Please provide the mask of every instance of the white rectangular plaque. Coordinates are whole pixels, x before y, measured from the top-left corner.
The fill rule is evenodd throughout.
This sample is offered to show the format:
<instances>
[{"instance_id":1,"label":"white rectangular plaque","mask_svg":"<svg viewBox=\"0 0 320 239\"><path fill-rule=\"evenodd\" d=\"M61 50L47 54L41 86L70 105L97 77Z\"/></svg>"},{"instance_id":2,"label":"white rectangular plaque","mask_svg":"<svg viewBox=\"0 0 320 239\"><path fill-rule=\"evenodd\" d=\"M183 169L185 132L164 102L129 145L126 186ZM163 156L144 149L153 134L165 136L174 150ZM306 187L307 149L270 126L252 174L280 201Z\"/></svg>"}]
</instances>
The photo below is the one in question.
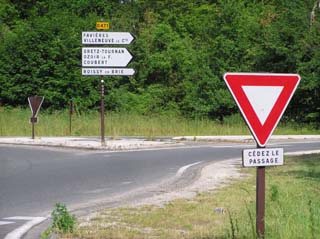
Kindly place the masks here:
<instances>
[{"instance_id":1,"label":"white rectangular plaque","mask_svg":"<svg viewBox=\"0 0 320 239\"><path fill-rule=\"evenodd\" d=\"M246 167L250 167L269 166L273 166L282 165L284 164L283 149L284 148L258 148L254 149L244 149L243 152L243 166Z\"/></svg>"}]
</instances>

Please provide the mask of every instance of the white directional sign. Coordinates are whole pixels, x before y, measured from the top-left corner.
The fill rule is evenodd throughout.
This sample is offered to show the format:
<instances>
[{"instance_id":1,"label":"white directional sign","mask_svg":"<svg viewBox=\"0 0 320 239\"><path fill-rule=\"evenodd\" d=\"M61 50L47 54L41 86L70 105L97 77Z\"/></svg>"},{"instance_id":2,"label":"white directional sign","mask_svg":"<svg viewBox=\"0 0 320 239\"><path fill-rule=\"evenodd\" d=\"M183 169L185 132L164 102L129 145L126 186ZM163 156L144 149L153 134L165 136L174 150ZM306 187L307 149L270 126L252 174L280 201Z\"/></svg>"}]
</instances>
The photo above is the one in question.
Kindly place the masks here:
<instances>
[{"instance_id":1,"label":"white directional sign","mask_svg":"<svg viewBox=\"0 0 320 239\"><path fill-rule=\"evenodd\" d=\"M243 166L246 167L251 167L270 166L283 165L284 163L283 152L283 148L258 148L256 149L247 149L243 150Z\"/></svg>"},{"instance_id":2,"label":"white directional sign","mask_svg":"<svg viewBox=\"0 0 320 239\"><path fill-rule=\"evenodd\" d=\"M116 44L114 45L121 44L130 44L134 39L134 37L128 32L82 32L82 44L95 45Z\"/></svg>"},{"instance_id":3,"label":"white directional sign","mask_svg":"<svg viewBox=\"0 0 320 239\"><path fill-rule=\"evenodd\" d=\"M82 50L82 66L89 67L124 67L128 65L132 58L132 56L129 51L125 48L111 48L99 47L101 48L93 47L83 47Z\"/></svg>"},{"instance_id":4,"label":"white directional sign","mask_svg":"<svg viewBox=\"0 0 320 239\"><path fill-rule=\"evenodd\" d=\"M126 75L131 76L135 74L135 70L132 68L82 68L82 75L87 76L102 76L106 75L113 76L124 76Z\"/></svg>"}]
</instances>

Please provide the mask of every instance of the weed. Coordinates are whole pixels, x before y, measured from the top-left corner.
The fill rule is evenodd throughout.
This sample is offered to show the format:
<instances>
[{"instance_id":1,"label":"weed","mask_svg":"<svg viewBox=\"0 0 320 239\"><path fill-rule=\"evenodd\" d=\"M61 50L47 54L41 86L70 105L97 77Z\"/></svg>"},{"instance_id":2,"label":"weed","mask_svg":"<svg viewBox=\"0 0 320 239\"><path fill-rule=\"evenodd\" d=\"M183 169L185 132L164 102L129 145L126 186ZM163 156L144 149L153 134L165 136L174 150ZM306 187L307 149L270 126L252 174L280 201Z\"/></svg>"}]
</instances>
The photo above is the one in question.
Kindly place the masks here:
<instances>
[{"instance_id":1,"label":"weed","mask_svg":"<svg viewBox=\"0 0 320 239\"><path fill-rule=\"evenodd\" d=\"M314 239L316 238L315 228L314 211L313 207L312 202L310 199L308 203L309 209L310 217L309 219L310 221L309 228L310 226L311 238Z\"/></svg>"},{"instance_id":2,"label":"weed","mask_svg":"<svg viewBox=\"0 0 320 239\"><path fill-rule=\"evenodd\" d=\"M274 202L278 201L279 197L279 191L278 186L273 184L272 186L271 184L271 198L270 198L272 202Z\"/></svg>"},{"instance_id":3,"label":"weed","mask_svg":"<svg viewBox=\"0 0 320 239\"><path fill-rule=\"evenodd\" d=\"M247 202L245 200L244 204L245 202L245 207L248 214L251 227L252 238L256 238L255 222L254 217L252 214L252 213Z\"/></svg>"},{"instance_id":4,"label":"weed","mask_svg":"<svg viewBox=\"0 0 320 239\"><path fill-rule=\"evenodd\" d=\"M67 209L66 206L60 203L56 203L54 207L54 209L51 214L52 218L52 223L47 230L46 230L42 233L41 238L44 239L49 238L52 233L58 233L58 234L62 233L64 234L69 233L73 233L76 223L76 219L74 215L70 215L70 214Z\"/></svg>"},{"instance_id":5,"label":"weed","mask_svg":"<svg viewBox=\"0 0 320 239\"><path fill-rule=\"evenodd\" d=\"M72 232L73 232L75 225L76 221L75 216L71 215L70 214L67 209L65 205L58 203L57 203L51 215L52 215L53 224L53 229L58 230L56 231L65 233Z\"/></svg>"},{"instance_id":6,"label":"weed","mask_svg":"<svg viewBox=\"0 0 320 239\"><path fill-rule=\"evenodd\" d=\"M236 233L236 227L233 219L231 214L229 210L227 210L229 221L230 225L231 235L230 235L232 239L233 239L237 238L235 237Z\"/></svg>"}]
</instances>

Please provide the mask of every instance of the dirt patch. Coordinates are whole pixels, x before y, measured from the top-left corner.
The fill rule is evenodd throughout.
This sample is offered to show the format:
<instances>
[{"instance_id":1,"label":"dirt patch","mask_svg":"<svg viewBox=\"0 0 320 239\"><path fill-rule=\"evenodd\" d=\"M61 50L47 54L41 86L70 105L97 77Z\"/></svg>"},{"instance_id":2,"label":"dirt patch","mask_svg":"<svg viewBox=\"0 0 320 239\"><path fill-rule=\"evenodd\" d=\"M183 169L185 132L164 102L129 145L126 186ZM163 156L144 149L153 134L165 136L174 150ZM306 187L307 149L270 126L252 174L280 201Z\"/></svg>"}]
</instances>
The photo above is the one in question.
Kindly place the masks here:
<instances>
[{"instance_id":1,"label":"dirt patch","mask_svg":"<svg viewBox=\"0 0 320 239\"><path fill-rule=\"evenodd\" d=\"M167 192L164 189L163 193L146 198L133 203L128 206L139 206L149 204L161 206L166 203L173 200L183 198L193 198L199 193L207 191L211 191L228 184L231 179L239 178L245 176L245 175L240 172L241 159L231 159L212 163L202 168L200 176L193 183L188 186L171 191Z\"/></svg>"}]
</instances>

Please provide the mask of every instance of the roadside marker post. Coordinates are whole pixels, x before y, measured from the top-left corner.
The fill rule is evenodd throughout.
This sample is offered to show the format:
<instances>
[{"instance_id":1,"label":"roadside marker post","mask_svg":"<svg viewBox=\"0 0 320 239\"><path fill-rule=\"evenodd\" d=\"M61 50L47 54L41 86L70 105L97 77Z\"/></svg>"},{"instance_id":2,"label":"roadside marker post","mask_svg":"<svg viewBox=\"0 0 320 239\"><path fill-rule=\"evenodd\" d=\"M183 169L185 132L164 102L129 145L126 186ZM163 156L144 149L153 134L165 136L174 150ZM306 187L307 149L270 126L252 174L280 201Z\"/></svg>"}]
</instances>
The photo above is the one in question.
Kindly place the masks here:
<instances>
[{"instance_id":1,"label":"roadside marker post","mask_svg":"<svg viewBox=\"0 0 320 239\"><path fill-rule=\"evenodd\" d=\"M32 139L35 139L35 123L38 123L38 119L37 116L43 102L44 98L45 97L39 96L32 96L28 98L29 105L32 113L31 119L30 117L30 122L32 125Z\"/></svg>"},{"instance_id":2,"label":"roadside marker post","mask_svg":"<svg viewBox=\"0 0 320 239\"><path fill-rule=\"evenodd\" d=\"M101 22L96 22L96 28L98 31L88 31L82 32L82 45L93 45L96 47L82 47L82 76L100 76L101 78L100 86L101 106L101 144L105 146L105 124L104 119L105 105L104 101L105 95L105 89L103 77L106 76L132 76L135 74L135 70L131 68L125 68L131 61L133 57L127 49L122 47L102 47L105 45L129 45L135 40L134 36L128 32L113 32L99 31L100 30L109 30L110 25L109 22L99 21Z\"/></svg>"},{"instance_id":3,"label":"roadside marker post","mask_svg":"<svg viewBox=\"0 0 320 239\"><path fill-rule=\"evenodd\" d=\"M72 133L72 116L74 112L74 108L75 106L73 101L71 100L69 103L69 134L71 137Z\"/></svg>"},{"instance_id":4,"label":"roadside marker post","mask_svg":"<svg viewBox=\"0 0 320 239\"><path fill-rule=\"evenodd\" d=\"M283 165L283 148L272 149L265 147L268 141L279 121L292 97L300 81L300 76L296 74L253 73L225 73L224 80L228 88L237 104L244 119L256 141L257 145L256 149L243 150L243 167L257 167L256 180L256 233L259 238L264 238L265 232L265 167L270 166Z\"/></svg>"}]
</instances>

